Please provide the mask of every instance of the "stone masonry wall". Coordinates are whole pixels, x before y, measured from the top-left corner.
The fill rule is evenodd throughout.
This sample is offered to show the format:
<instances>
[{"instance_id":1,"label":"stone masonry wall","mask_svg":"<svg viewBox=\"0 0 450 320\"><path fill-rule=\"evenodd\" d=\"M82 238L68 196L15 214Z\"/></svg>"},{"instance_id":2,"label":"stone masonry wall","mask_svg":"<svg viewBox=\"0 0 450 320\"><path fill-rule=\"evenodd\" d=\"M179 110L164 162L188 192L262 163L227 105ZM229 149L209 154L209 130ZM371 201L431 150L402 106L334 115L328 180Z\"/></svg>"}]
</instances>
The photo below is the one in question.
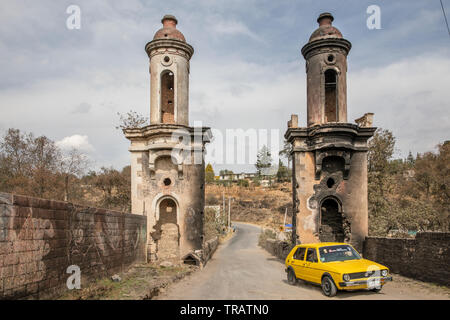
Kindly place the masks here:
<instances>
[{"instance_id":1,"label":"stone masonry wall","mask_svg":"<svg viewBox=\"0 0 450 320\"><path fill-rule=\"evenodd\" d=\"M71 274L67 274L67 268L73 264L81 268L81 287L96 277L107 276L120 271L134 262L145 261L146 227L146 216L127 214L110 210L78 206L71 203L0 193L0 299L15 299L22 298L41 299L52 298L68 290L66 283Z\"/></svg>"},{"instance_id":2,"label":"stone masonry wall","mask_svg":"<svg viewBox=\"0 0 450 320\"><path fill-rule=\"evenodd\" d=\"M259 244L260 246L271 254L284 261L294 246L292 243L284 241L273 239L269 239L261 240L260 238Z\"/></svg>"},{"instance_id":3,"label":"stone masonry wall","mask_svg":"<svg viewBox=\"0 0 450 320\"><path fill-rule=\"evenodd\" d=\"M212 256L216 250L219 244L219 239L216 235L216 237L207 241L203 244L203 264L206 264L208 260L210 260Z\"/></svg>"},{"instance_id":4,"label":"stone masonry wall","mask_svg":"<svg viewBox=\"0 0 450 320\"><path fill-rule=\"evenodd\" d=\"M366 259L372 260L387 266L391 272L400 274L409 277L425 281L428 281L450 286L450 233L428 232L423 233L418 233L414 239L381 238L377 237L367 237L364 246L363 254Z\"/></svg>"}]
</instances>

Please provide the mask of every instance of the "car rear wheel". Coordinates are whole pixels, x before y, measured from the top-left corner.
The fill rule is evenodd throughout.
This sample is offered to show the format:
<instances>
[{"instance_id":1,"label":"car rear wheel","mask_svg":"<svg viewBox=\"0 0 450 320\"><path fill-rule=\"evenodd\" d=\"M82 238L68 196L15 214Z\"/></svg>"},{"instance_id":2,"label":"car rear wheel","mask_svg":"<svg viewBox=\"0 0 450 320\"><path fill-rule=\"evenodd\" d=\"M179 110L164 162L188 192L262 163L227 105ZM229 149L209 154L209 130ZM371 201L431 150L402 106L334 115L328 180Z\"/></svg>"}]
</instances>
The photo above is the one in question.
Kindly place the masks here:
<instances>
[{"instance_id":1,"label":"car rear wheel","mask_svg":"<svg viewBox=\"0 0 450 320\"><path fill-rule=\"evenodd\" d=\"M375 288L371 289L372 292L379 293L381 291L382 287L380 286L379 288Z\"/></svg>"},{"instance_id":2,"label":"car rear wheel","mask_svg":"<svg viewBox=\"0 0 450 320\"><path fill-rule=\"evenodd\" d=\"M322 291L325 296L332 297L336 295L337 291L337 289L333 281L330 276L324 276L322 279L321 288L322 286Z\"/></svg>"},{"instance_id":3,"label":"car rear wheel","mask_svg":"<svg viewBox=\"0 0 450 320\"><path fill-rule=\"evenodd\" d=\"M294 285L296 284L297 280L297 279L293 270L291 269L289 269L287 273L287 280L289 284Z\"/></svg>"}]
</instances>

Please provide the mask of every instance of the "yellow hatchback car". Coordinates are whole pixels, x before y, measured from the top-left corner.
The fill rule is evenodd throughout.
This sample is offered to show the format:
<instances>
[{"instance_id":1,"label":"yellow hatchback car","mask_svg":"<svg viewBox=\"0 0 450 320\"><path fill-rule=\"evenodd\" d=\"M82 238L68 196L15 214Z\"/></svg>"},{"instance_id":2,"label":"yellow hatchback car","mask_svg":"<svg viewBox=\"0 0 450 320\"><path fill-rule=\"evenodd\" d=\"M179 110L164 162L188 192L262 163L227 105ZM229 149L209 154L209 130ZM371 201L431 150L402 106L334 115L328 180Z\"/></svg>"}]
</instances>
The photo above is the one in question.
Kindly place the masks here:
<instances>
[{"instance_id":1,"label":"yellow hatchback car","mask_svg":"<svg viewBox=\"0 0 450 320\"><path fill-rule=\"evenodd\" d=\"M297 245L290 252L285 261L288 283L295 284L298 279L321 285L324 295L331 297L337 294L337 290L345 290L368 289L377 292L379 292L386 281L392 281L388 268L375 262L362 258L360 254L350 245L345 243L328 242L326 243L318 243Z\"/></svg>"}]
</instances>

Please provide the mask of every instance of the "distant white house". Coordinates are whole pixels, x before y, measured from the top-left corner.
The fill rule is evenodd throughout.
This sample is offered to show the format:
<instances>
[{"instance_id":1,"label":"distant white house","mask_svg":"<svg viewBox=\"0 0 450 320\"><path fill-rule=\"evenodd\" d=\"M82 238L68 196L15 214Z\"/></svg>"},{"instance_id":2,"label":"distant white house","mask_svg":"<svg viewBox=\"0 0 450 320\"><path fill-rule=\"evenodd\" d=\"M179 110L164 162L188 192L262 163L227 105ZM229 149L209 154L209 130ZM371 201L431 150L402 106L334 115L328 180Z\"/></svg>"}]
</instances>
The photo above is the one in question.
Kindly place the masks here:
<instances>
[{"instance_id":1,"label":"distant white house","mask_svg":"<svg viewBox=\"0 0 450 320\"><path fill-rule=\"evenodd\" d=\"M246 180L253 179L258 174L254 173L247 173L241 172L243 173L227 173L221 174L219 180L231 181Z\"/></svg>"}]
</instances>

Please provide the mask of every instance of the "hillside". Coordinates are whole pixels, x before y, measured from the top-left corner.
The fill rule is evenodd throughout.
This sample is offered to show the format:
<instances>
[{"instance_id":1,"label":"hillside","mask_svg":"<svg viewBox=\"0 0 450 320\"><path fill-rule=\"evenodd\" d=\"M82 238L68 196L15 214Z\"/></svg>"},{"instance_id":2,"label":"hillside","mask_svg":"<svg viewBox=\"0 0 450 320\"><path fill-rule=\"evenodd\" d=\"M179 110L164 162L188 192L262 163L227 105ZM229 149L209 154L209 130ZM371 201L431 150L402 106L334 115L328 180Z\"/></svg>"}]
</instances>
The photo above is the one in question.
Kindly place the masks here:
<instances>
[{"instance_id":1,"label":"hillside","mask_svg":"<svg viewBox=\"0 0 450 320\"><path fill-rule=\"evenodd\" d=\"M231 206L231 217L232 221L248 222L268 227L276 228L283 223L284 215L287 207L287 214L286 223L291 223L292 217L292 206L291 183L282 183L266 188L258 186L245 187L234 185L229 187L213 184L206 184L205 197L206 201L206 205L222 205L222 196L224 193L226 200L226 209L228 214L228 198L232 197Z\"/></svg>"}]
</instances>

